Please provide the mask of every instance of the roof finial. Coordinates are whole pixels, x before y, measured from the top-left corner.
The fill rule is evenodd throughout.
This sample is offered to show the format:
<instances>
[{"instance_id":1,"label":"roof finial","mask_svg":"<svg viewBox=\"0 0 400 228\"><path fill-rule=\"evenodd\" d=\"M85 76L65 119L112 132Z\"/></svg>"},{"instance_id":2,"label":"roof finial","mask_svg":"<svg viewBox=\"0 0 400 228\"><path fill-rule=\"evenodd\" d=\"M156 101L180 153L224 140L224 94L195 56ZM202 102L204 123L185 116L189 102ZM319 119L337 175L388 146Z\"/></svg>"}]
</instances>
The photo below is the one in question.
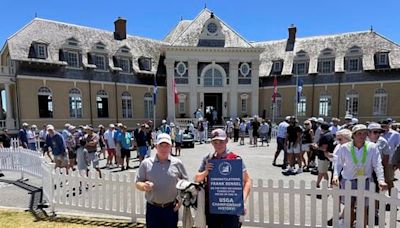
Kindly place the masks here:
<instances>
[{"instance_id":1,"label":"roof finial","mask_svg":"<svg viewBox=\"0 0 400 228\"><path fill-rule=\"evenodd\" d=\"M181 16L180 21L183 21L183 16Z\"/></svg>"},{"instance_id":2,"label":"roof finial","mask_svg":"<svg viewBox=\"0 0 400 228\"><path fill-rule=\"evenodd\" d=\"M205 9L207 9L207 3L205 1L204 8Z\"/></svg>"},{"instance_id":3,"label":"roof finial","mask_svg":"<svg viewBox=\"0 0 400 228\"><path fill-rule=\"evenodd\" d=\"M370 32L373 32L373 26L371 24L370 28Z\"/></svg>"},{"instance_id":4,"label":"roof finial","mask_svg":"<svg viewBox=\"0 0 400 228\"><path fill-rule=\"evenodd\" d=\"M37 18L37 12L35 12L35 18Z\"/></svg>"}]
</instances>

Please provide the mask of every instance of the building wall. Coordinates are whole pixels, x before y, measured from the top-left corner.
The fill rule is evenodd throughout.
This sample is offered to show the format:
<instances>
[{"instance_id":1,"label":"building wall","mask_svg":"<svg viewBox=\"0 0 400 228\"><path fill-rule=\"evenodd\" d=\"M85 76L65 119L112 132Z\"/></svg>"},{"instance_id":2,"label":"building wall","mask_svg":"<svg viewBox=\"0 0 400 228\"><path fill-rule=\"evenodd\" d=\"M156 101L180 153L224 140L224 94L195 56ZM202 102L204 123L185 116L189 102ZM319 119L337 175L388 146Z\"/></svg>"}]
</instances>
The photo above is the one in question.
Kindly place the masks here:
<instances>
[{"instance_id":1,"label":"building wall","mask_svg":"<svg viewBox=\"0 0 400 228\"><path fill-rule=\"evenodd\" d=\"M91 104L92 110L90 110L89 81L55 80L44 79L42 78L34 79L18 78L20 122L26 122L40 126L44 124L54 124L56 128L62 128L65 123L70 123L74 125L78 125L93 124L94 128L100 124L107 125L110 123L122 122L130 128L133 128L138 123L148 120L144 118L144 94L148 92L153 94L153 86L131 85L125 85L117 84L116 88L114 83L91 82ZM53 118L40 118L39 116L37 91L41 86L46 86L52 91L53 101ZM69 113L69 90L72 88L77 88L81 91L83 108L82 113L82 118L71 118ZM101 89L105 90L108 95L108 106L109 118L98 118L96 103L96 98L97 92ZM161 122L160 120L166 116L166 104L165 100L166 94L166 89L162 87L158 87L158 98L156 114L157 122ZM132 107L133 109L132 118L122 118L122 102L121 95L124 91L128 91L132 97Z\"/></svg>"},{"instance_id":2,"label":"building wall","mask_svg":"<svg viewBox=\"0 0 400 228\"><path fill-rule=\"evenodd\" d=\"M331 116L324 117L326 121L330 121L332 117L338 117L343 119L346 114L346 93L351 90L354 90L358 92L359 101L358 108L358 115L356 116L360 122L373 121L377 121L383 118L390 117L396 119L400 119L400 107L398 99L400 93L398 89L400 85L400 80L390 82L378 81L374 83L370 82L364 83L365 82L337 85L339 84L314 85L314 90L312 85L305 85L303 89L303 94L306 98L306 116L300 116L298 117L300 121L304 120L309 117L314 116L319 117L319 98L322 93L327 93L331 95L332 100L331 109L332 107ZM282 115L275 117L277 123L286 116L295 114L295 100L296 90L295 86L278 86L278 92L282 97ZM383 116L378 116L373 114L373 107L375 90L380 88L385 89L388 95L387 98L387 114ZM272 118L272 114L271 110L272 102L273 87L260 88L260 100L259 104L260 108L260 116L265 108L267 118Z\"/></svg>"}]
</instances>

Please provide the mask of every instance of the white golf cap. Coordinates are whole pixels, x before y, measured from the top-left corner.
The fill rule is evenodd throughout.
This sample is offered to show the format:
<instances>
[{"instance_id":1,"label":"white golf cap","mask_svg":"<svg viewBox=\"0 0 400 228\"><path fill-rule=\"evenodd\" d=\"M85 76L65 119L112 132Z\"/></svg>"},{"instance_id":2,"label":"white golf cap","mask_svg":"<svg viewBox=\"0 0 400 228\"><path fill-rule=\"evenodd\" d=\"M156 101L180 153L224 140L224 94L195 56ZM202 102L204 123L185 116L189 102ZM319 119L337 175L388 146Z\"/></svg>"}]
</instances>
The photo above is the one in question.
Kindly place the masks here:
<instances>
[{"instance_id":1,"label":"white golf cap","mask_svg":"<svg viewBox=\"0 0 400 228\"><path fill-rule=\"evenodd\" d=\"M169 143L167 144L172 145L172 143L170 135L165 133L162 133L158 135L157 138L157 145L161 144L162 143Z\"/></svg>"},{"instance_id":2,"label":"white golf cap","mask_svg":"<svg viewBox=\"0 0 400 228\"><path fill-rule=\"evenodd\" d=\"M226 140L227 136L225 131L223 129L219 128L216 129L211 132L211 139L212 141L217 140Z\"/></svg>"},{"instance_id":3,"label":"white golf cap","mask_svg":"<svg viewBox=\"0 0 400 228\"><path fill-rule=\"evenodd\" d=\"M48 125L47 126L47 130L54 130L54 126L50 124Z\"/></svg>"}]
</instances>

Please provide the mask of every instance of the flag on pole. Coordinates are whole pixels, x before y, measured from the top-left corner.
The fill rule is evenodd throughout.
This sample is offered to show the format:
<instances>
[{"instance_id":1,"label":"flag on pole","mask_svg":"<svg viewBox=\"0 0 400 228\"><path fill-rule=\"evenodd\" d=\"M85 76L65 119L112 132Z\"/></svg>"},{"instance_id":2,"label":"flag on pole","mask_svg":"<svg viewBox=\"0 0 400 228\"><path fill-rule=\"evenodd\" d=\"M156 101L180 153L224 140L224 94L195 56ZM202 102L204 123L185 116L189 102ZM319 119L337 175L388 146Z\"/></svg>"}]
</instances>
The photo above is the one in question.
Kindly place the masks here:
<instances>
[{"instance_id":1,"label":"flag on pole","mask_svg":"<svg viewBox=\"0 0 400 228\"><path fill-rule=\"evenodd\" d=\"M178 104L179 102L178 92L176 86L175 79L173 82L174 97L175 104Z\"/></svg>"},{"instance_id":2,"label":"flag on pole","mask_svg":"<svg viewBox=\"0 0 400 228\"><path fill-rule=\"evenodd\" d=\"M276 101L276 98L278 93L277 84L277 78L275 75L273 85L274 87L272 99L273 103L277 102Z\"/></svg>"},{"instance_id":3,"label":"flag on pole","mask_svg":"<svg viewBox=\"0 0 400 228\"><path fill-rule=\"evenodd\" d=\"M301 98L302 94L303 85L303 81L304 80L298 79L297 90L297 103L300 103Z\"/></svg>"},{"instance_id":4,"label":"flag on pole","mask_svg":"<svg viewBox=\"0 0 400 228\"><path fill-rule=\"evenodd\" d=\"M158 91L157 86L156 75L155 77L154 75L154 81L153 96L153 105L156 105L157 89Z\"/></svg>"}]
</instances>

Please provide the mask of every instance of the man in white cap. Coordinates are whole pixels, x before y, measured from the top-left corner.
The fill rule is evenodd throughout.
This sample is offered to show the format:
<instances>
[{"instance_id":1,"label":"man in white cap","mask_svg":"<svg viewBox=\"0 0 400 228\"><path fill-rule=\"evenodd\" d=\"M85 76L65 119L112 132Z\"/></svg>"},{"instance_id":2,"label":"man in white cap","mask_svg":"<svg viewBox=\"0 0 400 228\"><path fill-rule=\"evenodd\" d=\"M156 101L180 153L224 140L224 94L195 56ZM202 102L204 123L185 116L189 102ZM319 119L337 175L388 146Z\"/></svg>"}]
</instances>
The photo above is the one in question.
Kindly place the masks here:
<instances>
[{"instance_id":1,"label":"man in white cap","mask_svg":"<svg viewBox=\"0 0 400 228\"><path fill-rule=\"evenodd\" d=\"M112 166L113 158L115 158L116 154L116 149L115 136L114 138L115 132L115 125L113 124L109 124L109 127L104 134L105 143L107 152L108 154L106 167L109 168L113 167Z\"/></svg>"},{"instance_id":2,"label":"man in white cap","mask_svg":"<svg viewBox=\"0 0 400 228\"><path fill-rule=\"evenodd\" d=\"M177 227L178 217L178 211L181 204L176 201L178 193L176 186L179 180L183 179L187 180L188 179L185 167L180 160L170 155L172 144L169 134L162 133L157 136L156 143L156 154L143 160L139 167L136 178L136 188L141 191L145 191L145 197L147 202L146 207L146 227L151 228L168 227Z\"/></svg>"},{"instance_id":3,"label":"man in white cap","mask_svg":"<svg viewBox=\"0 0 400 228\"><path fill-rule=\"evenodd\" d=\"M382 135L387 141L389 145L390 154L389 157L389 161L393 159L392 158L396 150L400 145L400 134L396 131L392 129L390 125L392 123L388 120L383 120L385 121L381 121L381 126L383 131L383 135ZM393 168L389 168L389 164L392 164L388 162L388 165L385 174L387 174L389 178L394 180L394 166L390 165ZM393 187L393 182L388 182L389 184L389 188Z\"/></svg>"},{"instance_id":4,"label":"man in white cap","mask_svg":"<svg viewBox=\"0 0 400 228\"><path fill-rule=\"evenodd\" d=\"M24 148L28 148L28 142L27 131L29 127L29 124L28 123L24 123L23 122L22 127L19 131L18 137L20 141L20 145Z\"/></svg>"},{"instance_id":5,"label":"man in white cap","mask_svg":"<svg viewBox=\"0 0 400 228\"><path fill-rule=\"evenodd\" d=\"M35 125L31 125L31 128L27 130L28 146L29 149L32 150L36 151L37 147L36 148L37 133L36 135L37 126Z\"/></svg>"},{"instance_id":6,"label":"man in white cap","mask_svg":"<svg viewBox=\"0 0 400 228\"><path fill-rule=\"evenodd\" d=\"M341 129L350 129L350 128L352 125L352 120L353 116L350 114L346 114L344 118L345 122L344 125L341 126Z\"/></svg>"},{"instance_id":7,"label":"man in white cap","mask_svg":"<svg viewBox=\"0 0 400 228\"><path fill-rule=\"evenodd\" d=\"M164 118L162 121L162 126L161 124L160 129L161 133L163 133L170 134L171 130L169 125L168 125L166 120Z\"/></svg>"},{"instance_id":8,"label":"man in white cap","mask_svg":"<svg viewBox=\"0 0 400 228\"><path fill-rule=\"evenodd\" d=\"M367 177L365 189L369 189L369 182L372 181L372 172L375 171L380 189L383 191L387 189L387 185L384 178L384 172L383 170L381 156L375 143L371 143L366 141L368 133L368 130L366 126L362 124L357 124L352 129L353 136L353 141L343 144L338 150L334 156L334 172L332 182L332 184L338 186L339 184L339 174L341 174L343 178L340 182L340 188L344 188L345 182L350 180L352 189L357 189L357 178ZM355 205L355 201L352 200L351 205L351 224L353 224L355 217L355 213L354 209ZM367 209L367 204L366 204L364 221L366 225L368 216Z\"/></svg>"},{"instance_id":9,"label":"man in white cap","mask_svg":"<svg viewBox=\"0 0 400 228\"><path fill-rule=\"evenodd\" d=\"M226 132L222 129L218 128L211 132L211 143L213 147L213 151L206 154L203 158L199 169L195 177L195 181L200 183L201 182L207 183L207 179L210 171L214 168L212 164L208 160L217 159L241 159L240 157L231 151L227 147L228 140ZM217 214L213 214L209 213L208 208L208 203L206 200L206 216L207 224L209 228L222 227L240 227L239 216L237 215ZM251 187L251 180L244 162L242 167L243 179L243 198L245 202L249 195ZM209 187L206 186L205 191L208 196Z\"/></svg>"},{"instance_id":10,"label":"man in white cap","mask_svg":"<svg viewBox=\"0 0 400 228\"><path fill-rule=\"evenodd\" d=\"M283 121L278 125L277 140L277 149L275 153L274 159L272 164L275 166L276 166L276 161L279 155L282 150L284 151L284 156L282 169L286 169L287 163L287 149L285 145L287 130L288 125L289 127L290 116L286 116L284 121Z\"/></svg>"},{"instance_id":11,"label":"man in white cap","mask_svg":"<svg viewBox=\"0 0 400 228\"><path fill-rule=\"evenodd\" d=\"M60 168L68 168L68 157L66 148L65 143L60 133L54 130L54 126L52 125L47 125L47 129L48 133L46 137L46 142L44 148L43 147L44 152L48 152L50 146L54 157L55 164L55 168L59 167Z\"/></svg>"}]
</instances>

